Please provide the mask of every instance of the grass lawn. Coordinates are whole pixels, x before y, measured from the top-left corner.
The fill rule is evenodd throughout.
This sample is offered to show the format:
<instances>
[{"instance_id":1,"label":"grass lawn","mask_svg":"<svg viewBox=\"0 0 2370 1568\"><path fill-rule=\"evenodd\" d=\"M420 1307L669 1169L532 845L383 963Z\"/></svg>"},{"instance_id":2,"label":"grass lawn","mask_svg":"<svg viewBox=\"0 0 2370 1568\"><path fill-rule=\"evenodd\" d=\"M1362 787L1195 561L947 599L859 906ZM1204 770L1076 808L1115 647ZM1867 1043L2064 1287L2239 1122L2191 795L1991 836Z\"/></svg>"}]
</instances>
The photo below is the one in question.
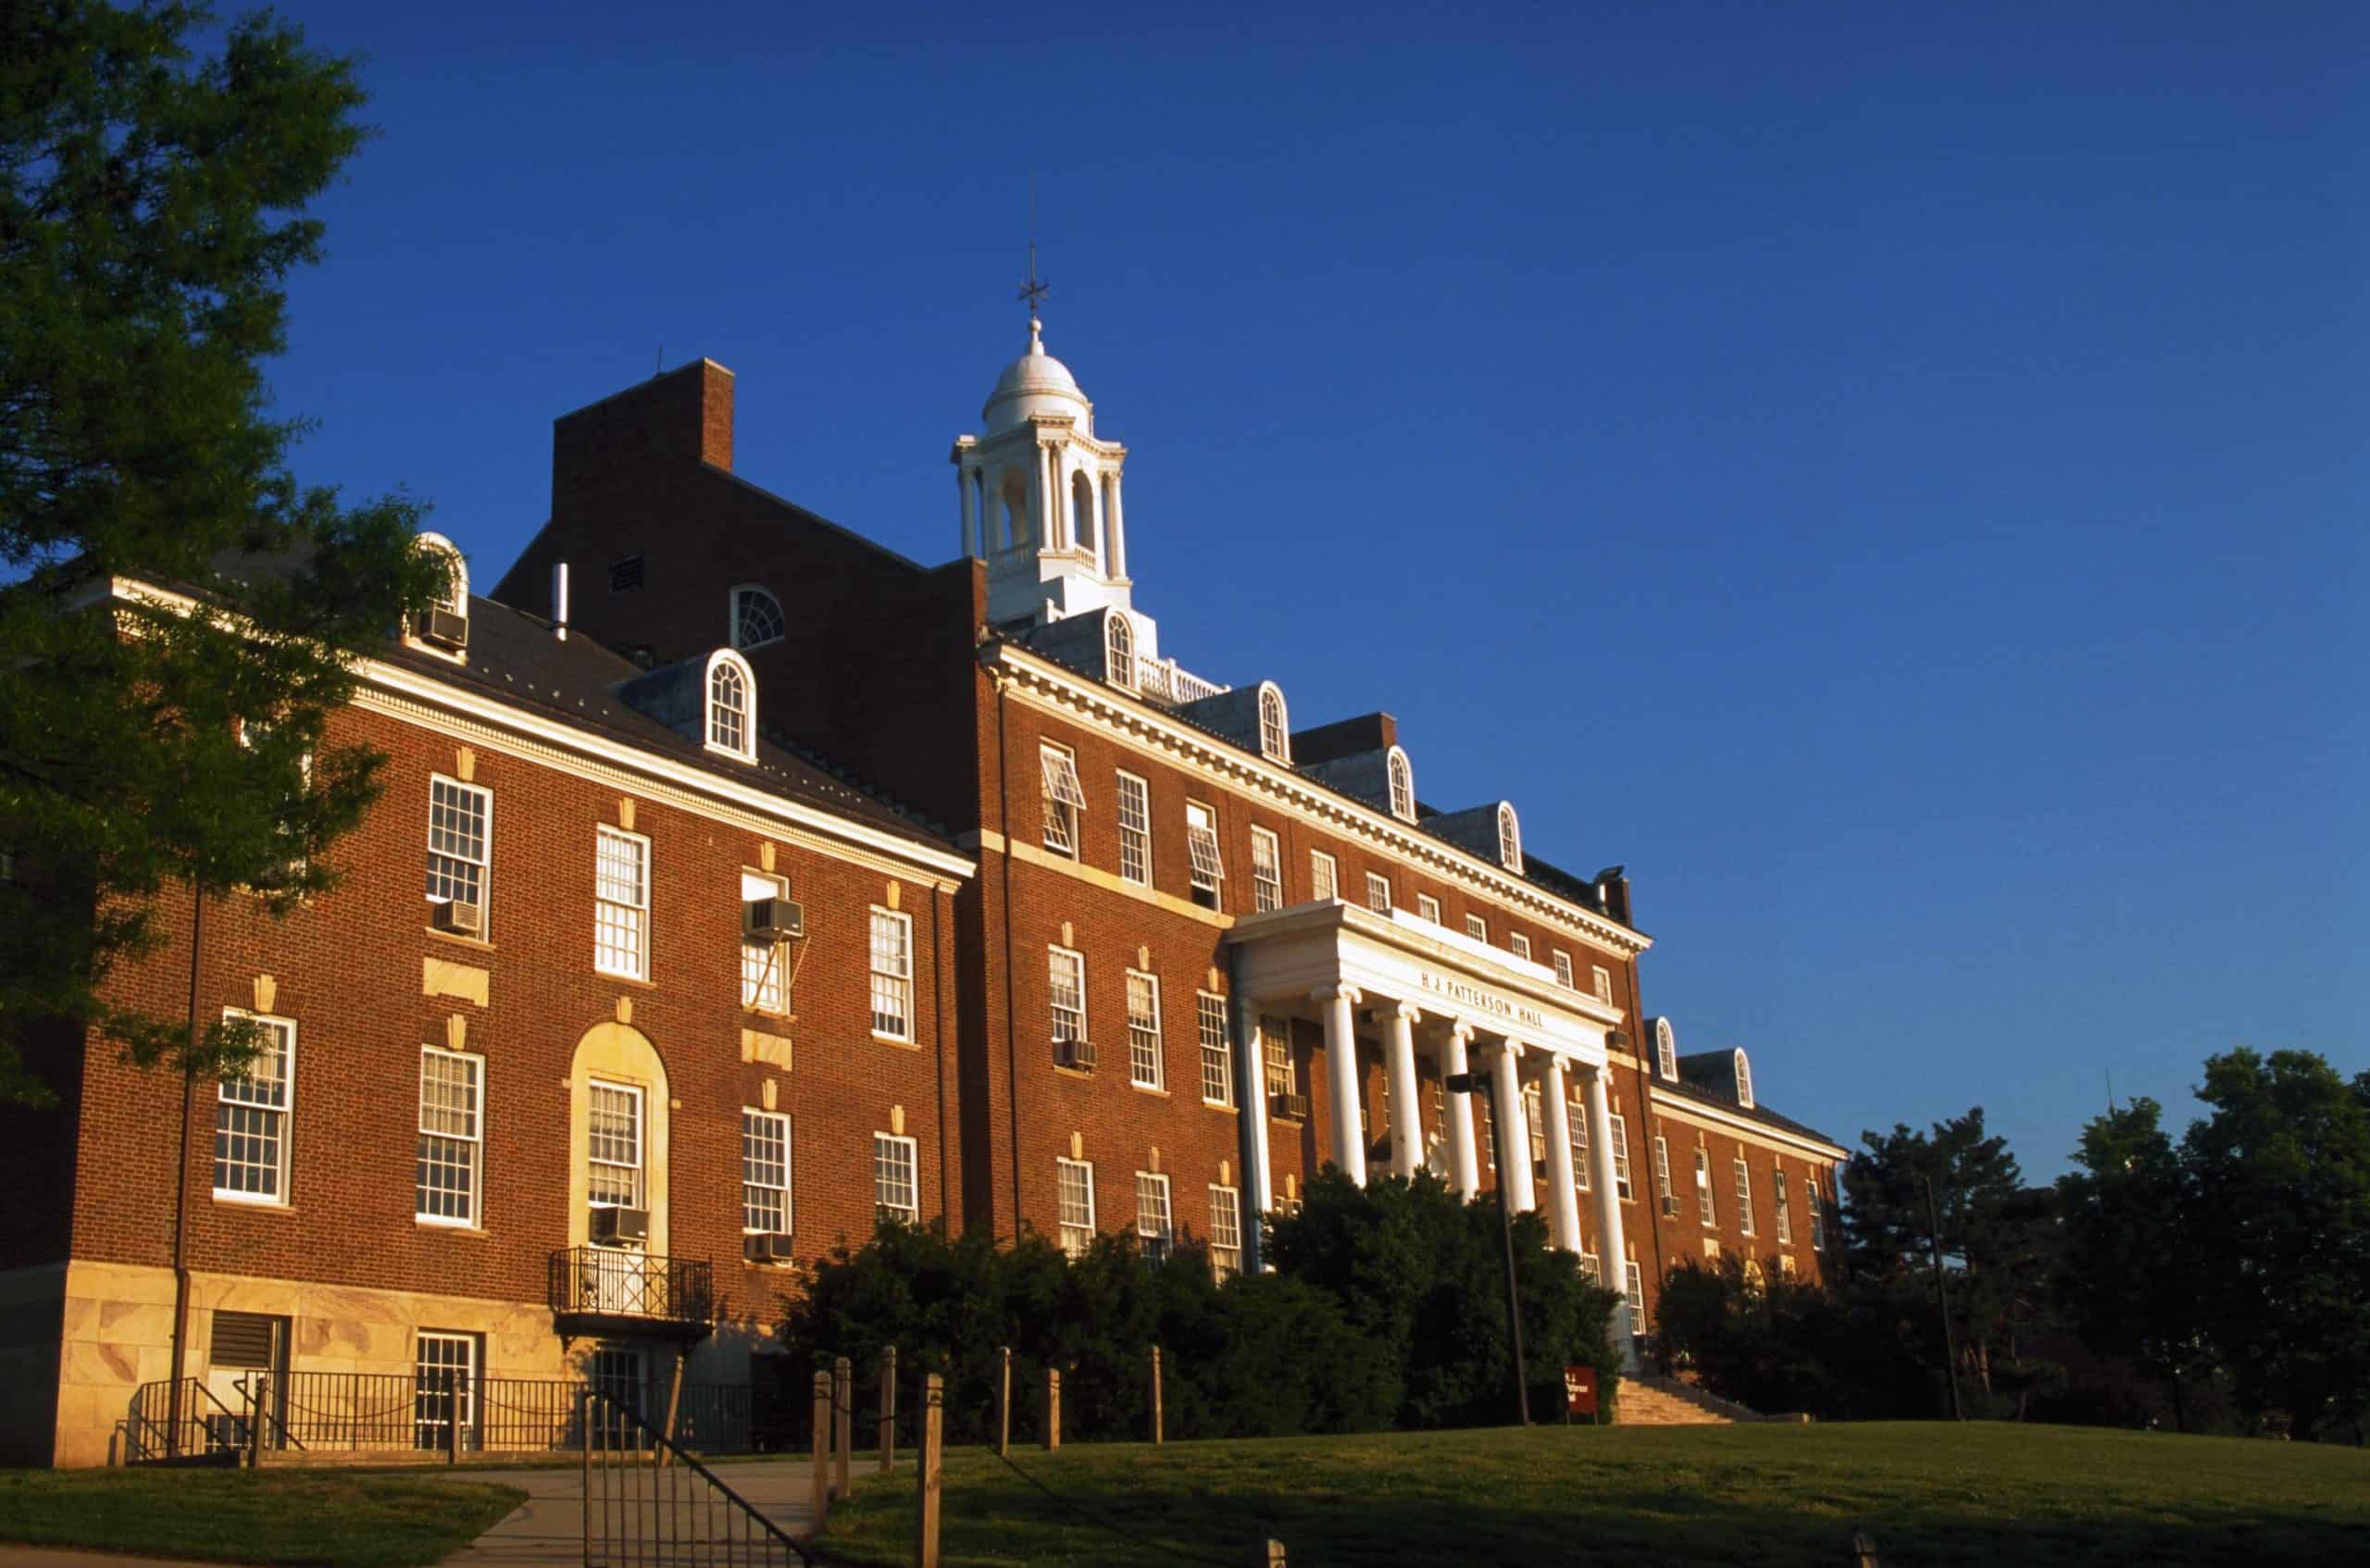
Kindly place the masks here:
<instances>
[{"instance_id":1,"label":"grass lawn","mask_svg":"<svg viewBox=\"0 0 2370 1568\"><path fill-rule=\"evenodd\" d=\"M192 1468L170 1470L0 1470L0 1541L244 1562L318 1565L322 1568L409 1568L436 1562L510 1512L526 1495L510 1487L460 1483L415 1475L315 1471Z\"/></svg>"},{"instance_id":2,"label":"grass lawn","mask_svg":"<svg viewBox=\"0 0 2370 1568\"><path fill-rule=\"evenodd\" d=\"M1121 1527L1123 1537L1036 1489L984 1450L949 1453L942 1536L945 1568L1029 1563L1127 1568L1193 1562L1241 1563L1267 1537L1283 1541L1295 1565L1443 1563L1629 1565L1703 1562L1844 1568L1853 1528L1867 1530L1886 1568L1943 1564L2030 1567L2370 1562L2370 1453L2360 1449L1973 1422L1673 1428L1559 1427L1168 1445L1073 1446L1054 1455L1015 1448L1014 1461L1032 1477ZM912 1468L866 1484L833 1515L822 1545L835 1562L883 1565L911 1562L914 1497Z\"/></svg>"}]
</instances>

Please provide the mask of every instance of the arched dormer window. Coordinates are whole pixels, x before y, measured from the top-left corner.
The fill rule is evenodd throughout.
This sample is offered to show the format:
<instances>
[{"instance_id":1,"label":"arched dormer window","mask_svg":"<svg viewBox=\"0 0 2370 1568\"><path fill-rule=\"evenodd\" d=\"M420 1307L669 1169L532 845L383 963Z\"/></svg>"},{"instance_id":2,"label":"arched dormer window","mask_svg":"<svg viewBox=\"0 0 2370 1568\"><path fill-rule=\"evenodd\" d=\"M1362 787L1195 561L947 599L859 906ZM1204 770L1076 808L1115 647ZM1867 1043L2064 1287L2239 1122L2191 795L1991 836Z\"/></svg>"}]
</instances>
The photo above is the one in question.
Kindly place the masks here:
<instances>
[{"instance_id":1,"label":"arched dormer window","mask_svg":"<svg viewBox=\"0 0 2370 1568\"><path fill-rule=\"evenodd\" d=\"M731 591L730 642L735 650L748 650L777 641L786 636L786 616L779 602L769 591L758 585L741 585Z\"/></svg>"},{"instance_id":2,"label":"arched dormer window","mask_svg":"<svg viewBox=\"0 0 2370 1568\"><path fill-rule=\"evenodd\" d=\"M1402 749L1394 745L1389 751L1387 762L1390 809L1393 815L1411 823L1416 820L1416 796L1412 782L1412 769L1406 754Z\"/></svg>"},{"instance_id":3,"label":"arched dormer window","mask_svg":"<svg viewBox=\"0 0 2370 1568\"><path fill-rule=\"evenodd\" d=\"M1503 867L1520 876L1524 869L1518 822L1515 810L1510 803L1501 802L1497 809L1497 832L1499 857Z\"/></svg>"},{"instance_id":4,"label":"arched dormer window","mask_svg":"<svg viewBox=\"0 0 2370 1568\"><path fill-rule=\"evenodd\" d=\"M1741 1108L1750 1110L1755 1107L1749 1063L1746 1052L1740 1047L1733 1052L1733 1066L1738 1102Z\"/></svg>"},{"instance_id":5,"label":"arched dormer window","mask_svg":"<svg viewBox=\"0 0 2370 1568\"><path fill-rule=\"evenodd\" d=\"M1675 1030L1667 1018L1656 1018L1654 1029L1657 1071L1665 1080L1676 1082L1678 1078L1675 1036Z\"/></svg>"},{"instance_id":6,"label":"arched dormer window","mask_svg":"<svg viewBox=\"0 0 2370 1568\"><path fill-rule=\"evenodd\" d=\"M463 655L468 644L469 591L466 560L456 546L442 534L424 532L417 536L417 547L443 557L449 571L444 592L414 619L413 631L417 641L434 651L457 658Z\"/></svg>"},{"instance_id":7,"label":"arched dormer window","mask_svg":"<svg viewBox=\"0 0 2370 1568\"><path fill-rule=\"evenodd\" d=\"M1291 754L1288 713L1280 690L1271 683L1262 683L1258 698L1261 751L1266 756L1280 763L1290 764Z\"/></svg>"},{"instance_id":8,"label":"arched dormer window","mask_svg":"<svg viewBox=\"0 0 2370 1568\"><path fill-rule=\"evenodd\" d=\"M1133 690L1136 684L1135 641L1131 623L1126 612L1116 609L1106 610L1106 678L1114 683Z\"/></svg>"},{"instance_id":9,"label":"arched dormer window","mask_svg":"<svg viewBox=\"0 0 2370 1568\"><path fill-rule=\"evenodd\" d=\"M747 664L736 653L720 649L711 655L706 669L704 732L706 748L745 761L755 761L755 684Z\"/></svg>"}]
</instances>

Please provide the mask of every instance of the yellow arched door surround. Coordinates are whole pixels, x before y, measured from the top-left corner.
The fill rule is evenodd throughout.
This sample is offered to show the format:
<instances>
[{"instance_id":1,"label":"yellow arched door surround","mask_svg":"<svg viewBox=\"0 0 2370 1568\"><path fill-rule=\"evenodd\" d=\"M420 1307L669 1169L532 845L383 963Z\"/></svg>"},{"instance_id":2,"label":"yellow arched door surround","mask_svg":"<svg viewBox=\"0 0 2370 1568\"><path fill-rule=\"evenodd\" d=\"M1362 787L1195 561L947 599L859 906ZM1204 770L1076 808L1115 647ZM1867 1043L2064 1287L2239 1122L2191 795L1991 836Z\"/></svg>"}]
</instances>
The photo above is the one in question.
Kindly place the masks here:
<instances>
[{"instance_id":1,"label":"yellow arched door surround","mask_svg":"<svg viewBox=\"0 0 2370 1568\"><path fill-rule=\"evenodd\" d=\"M668 1256L669 1098L667 1074L657 1050L648 1038L630 1026L606 1021L589 1029L576 1045L569 1077L569 1194L568 1234L570 1246L586 1246L589 1237L589 1084L594 1079L642 1089L643 1182L650 1233L647 1251L655 1256Z\"/></svg>"}]
</instances>

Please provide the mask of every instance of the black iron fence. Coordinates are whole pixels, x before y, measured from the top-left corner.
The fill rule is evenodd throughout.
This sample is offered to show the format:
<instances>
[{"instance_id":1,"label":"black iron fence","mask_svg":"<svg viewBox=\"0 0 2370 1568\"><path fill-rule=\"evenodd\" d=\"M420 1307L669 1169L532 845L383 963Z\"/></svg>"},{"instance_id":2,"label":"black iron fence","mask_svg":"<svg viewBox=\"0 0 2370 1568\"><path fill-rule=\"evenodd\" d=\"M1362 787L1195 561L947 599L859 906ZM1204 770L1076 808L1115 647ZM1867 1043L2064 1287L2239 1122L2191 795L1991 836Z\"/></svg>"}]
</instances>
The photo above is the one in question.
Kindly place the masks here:
<instances>
[{"instance_id":1,"label":"black iron fence","mask_svg":"<svg viewBox=\"0 0 2370 1568\"><path fill-rule=\"evenodd\" d=\"M583 1539L582 1560L587 1568L787 1568L814 1562L804 1544L789 1536L630 1403L599 1388L579 1388L578 1426L588 1438L581 1445Z\"/></svg>"},{"instance_id":2,"label":"black iron fence","mask_svg":"<svg viewBox=\"0 0 2370 1568\"><path fill-rule=\"evenodd\" d=\"M231 1462L249 1446L248 1412L227 1406L200 1380L194 1377L147 1383L135 1391L124 1426L127 1462L141 1462L210 1458Z\"/></svg>"}]
</instances>

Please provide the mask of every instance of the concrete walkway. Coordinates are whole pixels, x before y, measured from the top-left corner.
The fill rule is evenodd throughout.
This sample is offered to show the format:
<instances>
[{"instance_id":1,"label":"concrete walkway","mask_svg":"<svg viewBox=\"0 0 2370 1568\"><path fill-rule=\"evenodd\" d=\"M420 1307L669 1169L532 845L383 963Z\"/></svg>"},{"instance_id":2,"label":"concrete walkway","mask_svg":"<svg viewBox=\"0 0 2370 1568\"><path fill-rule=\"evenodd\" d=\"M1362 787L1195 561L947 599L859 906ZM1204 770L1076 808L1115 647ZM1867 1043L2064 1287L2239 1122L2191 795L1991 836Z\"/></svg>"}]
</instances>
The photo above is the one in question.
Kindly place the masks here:
<instances>
[{"instance_id":1,"label":"concrete walkway","mask_svg":"<svg viewBox=\"0 0 2370 1568\"><path fill-rule=\"evenodd\" d=\"M529 1493L527 1500L469 1545L445 1558L444 1563L473 1568L514 1567L550 1568L582 1564L584 1538L581 1468L548 1470L470 1470L467 1466L426 1473L454 1481L486 1483L518 1487ZM812 1527L810 1462L803 1457L716 1465L715 1475L788 1535L803 1537ZM94 1568L81 1561L71 1564L0 1563L0 1568ZM705 1495L705 1486L692 1477L687 1494Z\"/></svg>"}]
</instances>

